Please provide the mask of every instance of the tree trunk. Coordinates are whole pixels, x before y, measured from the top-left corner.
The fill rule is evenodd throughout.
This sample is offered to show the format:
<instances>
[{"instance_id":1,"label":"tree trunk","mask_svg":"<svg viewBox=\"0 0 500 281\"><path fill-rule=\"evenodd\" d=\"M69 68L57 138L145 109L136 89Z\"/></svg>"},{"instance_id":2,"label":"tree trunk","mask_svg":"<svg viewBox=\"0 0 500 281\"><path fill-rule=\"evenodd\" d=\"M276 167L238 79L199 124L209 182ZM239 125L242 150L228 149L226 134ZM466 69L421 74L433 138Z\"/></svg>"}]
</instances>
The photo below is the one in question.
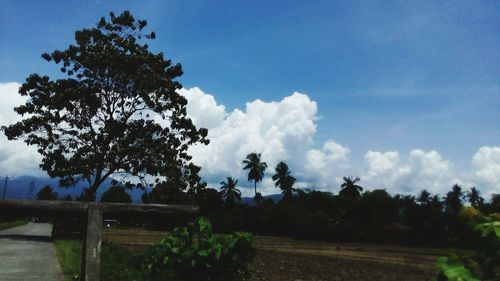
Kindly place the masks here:
<instances>
[{"instance_id":1,"label":"tree trunk","mask_svg":"<svg viewBox=\"0 0 500 281\"><path fill-rule=\"evenodd\" d=\"M101 184L102 182L103 181L99 178L97 176L93 184L89 188L85 189L83 196L82 201L87 201L92 202L96 200L96 196L97 190Z\"/></svg>"}]
</instances>

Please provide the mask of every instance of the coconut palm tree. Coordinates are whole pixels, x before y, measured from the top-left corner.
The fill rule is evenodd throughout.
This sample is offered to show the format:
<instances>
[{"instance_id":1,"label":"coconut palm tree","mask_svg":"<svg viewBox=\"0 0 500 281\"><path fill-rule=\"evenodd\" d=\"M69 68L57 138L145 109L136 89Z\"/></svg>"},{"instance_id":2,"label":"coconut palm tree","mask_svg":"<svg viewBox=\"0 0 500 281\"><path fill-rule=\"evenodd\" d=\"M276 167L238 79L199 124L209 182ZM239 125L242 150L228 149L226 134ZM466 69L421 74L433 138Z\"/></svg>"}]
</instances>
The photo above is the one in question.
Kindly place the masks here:
<instances>
[{"instance_id":1,"label":"coconut palm tree","mask_svg":"<svg viewBox=\"0 0 500 281\"><path fill-rule=\"evenodd\" d=\"M462 205L464 197L464 193L461 186L457 184L455 184L452 188L452 190L448 192L444 198L444 203L446 212L453 215L458 215L462 207Z\"/></svg>"},{"instance_id":2,"label":"coconut palm tree","mask_svg":"<svg viewBox=\"0 0 500 281\"><path fill-rule=\"evenodd\" d=\"M264 201L264 198L260 192L259 193L258 191L253 199L255 203L259 205L260 204Z\"/></svg>"},{"instance_id":3,"label":"coconut palm tree","mask_svg":"<svg viewBox=\"0 0 500 281\"><path fill-rule=\"evenodd\" d=\"M417 202L418 202L422 205L428 205L431 201L431 195L426 189L422 189L424 190L421 190L417 198Z\"/></svg>"},{"instance_id":4,"label":"coconut palm tree","mask_svg":"<svg viewBox=\"0 0 500 281\"><path fill-rule=\"evenodd\" d=\"M283 162L278 163L275 169L276 173L272 177L272 178L275 182L275 186L280 188L282 191L283 199L286 200L293 198L293 193L296 189L292 187L296 180L292 175L291 177L291 172L288 167L287 164L282 161Z\"/></svg>"},{"instance_id":5,"label":"coconut palm tree","mask_svg":"<svg viewBox=\"0 0 500 281\"><path fill-rule=\"evenodd\" d=\"M361 180L357 177L358 178L347 177L343 177L344 183L341 184L341 190L338 195L354 198L359 198L363 189L362 187L356 184L356 183L360 181Z\"/></svg>"},{"instance_id":6,"label":"coconut palm tree","mask_svg":"<svg viewBox=\"0 0 500 281\"><path fill-rule=\"evenodd\" d=\"M293 198L293 194L296 190L293 186L296 180L296 178L292 176L289 176L284 179L282 186L279 187L282 189L283 200L288 200L292 198Z\"/></svg>"},{"instance_id":7,"label":"coconut palm tree","mask_svg":"<svg viewBox=\"0 0 500 281\"><path fill-rule=\"evenodd\" d=\"M480 194L479 190L474 187L472 187L469 192L467 192L466 196L468 200L472 207L478 208L479 207L484 203L484 198L480 196Z\"/></svg>"},{"instance_id":8,"label":"coconut palm tree","mask_svg":"<svg viewBox=\"0 0 500 281\"><path fill-rule=\"evenodd\" d=\"M258 154L254 152L247 155L245 160L242 161L243 166L244 165L243 169L245 170L249 170L248 175L248 181L250 182L254 182L255 195L257 196L257 191L256 186L258 182L262 181L265 169L267 168L267 164L265 162L261 162L261 155L260 153Z\"/></svg>"},{"instance_id":9,"label":"coconut palm tree","mask_svg":"<svg viewBox=\"0 0 500 281\"><path fill-rule=\"evenodd\" d=\"M219 192L226 203L227 206L232 206L234 205L236 201L240 201L241 199L241 194L240 190L236 188L238 181L239 180L236 180L231 177L227 177L227 181L226 182L222 181L220 184L220 192Z\"/></svg>"}]
</instances>

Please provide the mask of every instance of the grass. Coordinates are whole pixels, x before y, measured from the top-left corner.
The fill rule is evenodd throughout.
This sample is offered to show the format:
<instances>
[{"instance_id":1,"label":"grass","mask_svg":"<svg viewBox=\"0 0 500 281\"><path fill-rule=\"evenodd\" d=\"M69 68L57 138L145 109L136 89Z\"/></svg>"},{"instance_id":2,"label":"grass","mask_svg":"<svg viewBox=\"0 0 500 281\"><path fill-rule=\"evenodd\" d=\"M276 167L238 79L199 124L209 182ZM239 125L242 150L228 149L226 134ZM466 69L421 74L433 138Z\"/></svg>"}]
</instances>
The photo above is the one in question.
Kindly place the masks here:
<instances>
[{"instance_id":1,"label":"grass","mask_svg":"<svg viewBox=\"0 0 500 281\"><path fill-rule=\"evenodd\" d=\"M80 271L82 247L81 241L71 240L57 240L53 243L55 243L59 261L66 281L74 280L78 280L79 275Z\"/></svg>"},{"instance_id":2,"label":"grass","mask_svg":"<svg viewBox=\"0 0 500 281\"><path fill-rule=\"evenodd\" d=\"M14 220L16 221L4 222L0 222L0 230L3 230L19 226L27 224L28 221L26 220Z\"/></svg>"},{"instance_id":3,"label":"grass","mask_svg":"<svg viewBox=\"0 0 500 281\"><path fill-rule=\"evenodd\" d=\"M130 250L105 244L102 249L101 262L101 280L106 281L126 281L141 280L140 270L143 258L144 258L144 250ZM71 281L78 280L80 272L82 247L81 241L75 240L56 240L55 244L60 264L66 281Z\"/></svg>"}]
</instances>

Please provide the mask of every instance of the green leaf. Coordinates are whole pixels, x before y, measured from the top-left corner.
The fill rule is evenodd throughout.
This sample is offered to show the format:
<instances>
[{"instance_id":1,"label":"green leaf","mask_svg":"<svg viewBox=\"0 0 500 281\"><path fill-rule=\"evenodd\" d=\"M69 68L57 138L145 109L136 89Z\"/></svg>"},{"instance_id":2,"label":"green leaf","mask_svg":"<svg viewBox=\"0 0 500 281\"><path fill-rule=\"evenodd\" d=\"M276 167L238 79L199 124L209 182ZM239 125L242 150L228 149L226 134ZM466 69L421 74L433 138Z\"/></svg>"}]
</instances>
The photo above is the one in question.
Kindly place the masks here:
<instances>
[{"instance_id":1,"label":"green leaf","mask_svg":"<svg viewBox=\"0 0 500 281\"><path fill-rule=\"evenodd\" d=\"M458 257L454 256L449 257L439 257L437 264L438 270L444 274L449 280L462 281L482 281L478 278L462 264L458 261Z\"/></svg>"},{"instance_id":2,"label":"green leaf","mask_svg":"<svg viewBox=\"0 0 500 281\"><path fill-rule=\"evenodd\" d=\"M494 233L497 238L500 238L500 221L494 221L492 222L482 223L475 226L474 229L475 230L479 231L483 237L486 237L493 233Z\"/></svg>"},{"instance_id":3,"label":"green leaf","mask_svg":"<svg viewBox=\"0 0 500 281\"><path fill-rule=\"evenodd\" d=\"M248 265L253 259L255 250L252 243L252 236L247 233L234 233L227 236L221 244L211 231L211 225L209 221L205 219L200 219L188 227L180 228L173 232L161 241L178 241L178 244L166 243L158 243L153 246L149 256L144 262L145 276L144 280L152 281L175 280L196 280L200 281L225 280L244 281L249 276ZM204 238L198 243L192 242L200 237ZM189 239L183 239L187 236ZM205 230L205 234L201 233Z\"/></svg>"}]
</instances>

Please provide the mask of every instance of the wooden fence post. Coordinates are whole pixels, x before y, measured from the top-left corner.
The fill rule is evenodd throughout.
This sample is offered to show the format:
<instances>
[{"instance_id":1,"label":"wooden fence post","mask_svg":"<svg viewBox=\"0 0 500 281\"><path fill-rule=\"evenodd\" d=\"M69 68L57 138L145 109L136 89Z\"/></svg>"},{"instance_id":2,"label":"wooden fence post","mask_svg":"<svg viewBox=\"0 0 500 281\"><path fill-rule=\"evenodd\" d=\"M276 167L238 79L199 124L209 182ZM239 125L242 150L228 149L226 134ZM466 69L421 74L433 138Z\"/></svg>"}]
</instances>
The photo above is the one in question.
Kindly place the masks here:
<instances>
[{"instance_id":1,"label":"wooden fence post","mask_svg":"<svg viewBox=\"0 0 500 281\"><path fill-rule=\"evenodd\" d=\"M101 244L102 240L103 214L105 212L110 213L149 214L153 213L158 214L166 214L181 213L196 214L199 212L199 208L195 206L178 205L144 204L112 203L77 202L42 200L38 201L26 200L0 200L0 211L12 212L13 211L25 212L34 215L40 215L40 212L45 212L54 216L63 214L67 216L86 216L87 222L85 227L82 249L82 257L80 277L80 281L99 281L100 275Z\"/></svg>"},{"instance_id":2,"label":"wooden fence post","mask_svg":"<svg viewBox=\"0 0 500 281\"><path fill-rule=\"evenodd\" d=\"M98 203L88 203L87 222L83 243L82 250L83 251L81 269L81 281L99 281L100 273L101 246L102 240L103 209L102 205Z\"/></svg>"}]
</instances>

